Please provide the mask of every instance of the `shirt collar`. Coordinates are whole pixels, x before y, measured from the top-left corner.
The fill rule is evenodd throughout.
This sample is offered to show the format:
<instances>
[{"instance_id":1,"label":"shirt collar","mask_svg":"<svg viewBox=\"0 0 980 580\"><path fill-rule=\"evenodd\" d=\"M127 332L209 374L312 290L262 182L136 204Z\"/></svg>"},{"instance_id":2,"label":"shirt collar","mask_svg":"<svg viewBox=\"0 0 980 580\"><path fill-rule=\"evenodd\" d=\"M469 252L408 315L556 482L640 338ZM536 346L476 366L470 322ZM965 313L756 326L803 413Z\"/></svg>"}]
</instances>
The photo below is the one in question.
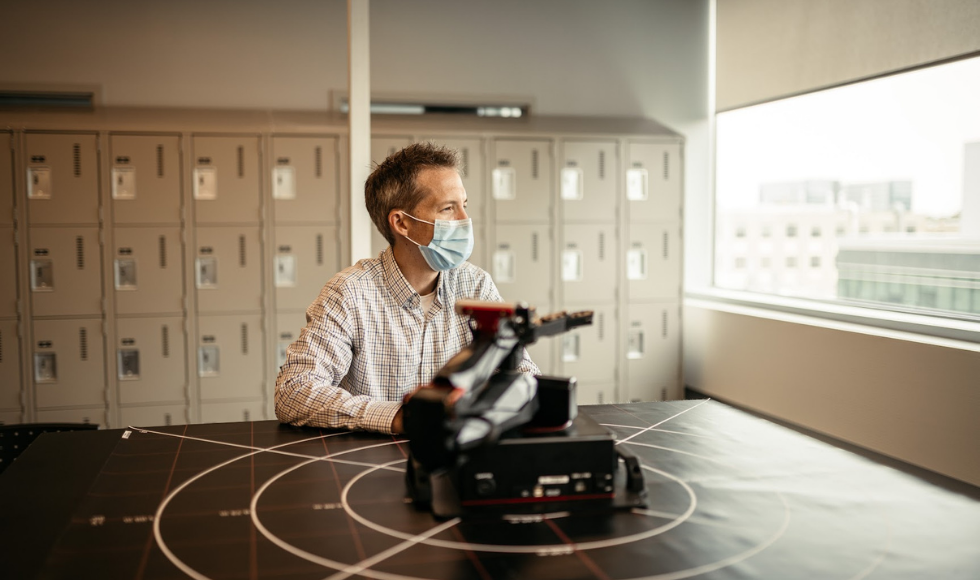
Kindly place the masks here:
<instances>
[{"instance_id":1,"label":"shirt collar","mask_svg":"<svg viewBox=\"0 0 980 580\"><path fill-rule=\"evenodd\" d=\"M380 254L387 286L396 302L404 307L414 308L420 305L420 296L407 280L394 259L393 248L390 246ZM444 288L445 273L440 273L437 279L436 294L435 302L440 304L444 303Z\"/></svg>"}]
</instances>

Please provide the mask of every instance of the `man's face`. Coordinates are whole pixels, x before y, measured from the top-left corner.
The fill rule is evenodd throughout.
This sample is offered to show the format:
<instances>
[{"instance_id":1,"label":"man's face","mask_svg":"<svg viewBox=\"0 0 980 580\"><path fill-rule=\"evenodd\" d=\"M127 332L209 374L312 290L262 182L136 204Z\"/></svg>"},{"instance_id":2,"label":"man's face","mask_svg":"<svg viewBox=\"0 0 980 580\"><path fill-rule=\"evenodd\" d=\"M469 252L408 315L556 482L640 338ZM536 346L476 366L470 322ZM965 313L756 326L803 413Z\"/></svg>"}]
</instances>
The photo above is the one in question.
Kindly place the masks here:
<instances>
[{"instance_id":1,"label":"man's face","mask_svg":"<svg viewBox=\"0 0 980 580\"><path fill-rule=\"evenodd\" d=\"M415 209L413 214L416 218L431 222L438 220L461 220L469 217L466 211L467 196L460 177L456 170L449 168L427 168L420 171L417 177L418 185L428 193ZM431 242L433 235L433 225L406 219L410 233L409 237L424 246Z\"/></svg>"}]
</instances>

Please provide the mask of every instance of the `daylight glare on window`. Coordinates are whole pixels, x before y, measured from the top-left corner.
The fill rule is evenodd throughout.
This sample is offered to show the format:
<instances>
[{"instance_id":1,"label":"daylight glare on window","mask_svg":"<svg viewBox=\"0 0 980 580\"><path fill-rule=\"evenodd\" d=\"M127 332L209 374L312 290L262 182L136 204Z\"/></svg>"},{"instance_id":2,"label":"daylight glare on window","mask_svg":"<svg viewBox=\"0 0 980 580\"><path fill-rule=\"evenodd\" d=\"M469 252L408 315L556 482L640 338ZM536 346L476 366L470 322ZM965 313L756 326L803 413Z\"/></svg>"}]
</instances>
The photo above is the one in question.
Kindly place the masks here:
<instances>
[{"instance_id":1,"label":"daylight glare on window","mask_svg":"<svg viewBox=\"0 0 980 580\"><path fill-rule=\"evenodd\" d=\"M980 314L980 58L973 58L717 114L716 131L716 194L715 285L721 288L953 314L972 318Z\"/></svg>"}]
</instances>

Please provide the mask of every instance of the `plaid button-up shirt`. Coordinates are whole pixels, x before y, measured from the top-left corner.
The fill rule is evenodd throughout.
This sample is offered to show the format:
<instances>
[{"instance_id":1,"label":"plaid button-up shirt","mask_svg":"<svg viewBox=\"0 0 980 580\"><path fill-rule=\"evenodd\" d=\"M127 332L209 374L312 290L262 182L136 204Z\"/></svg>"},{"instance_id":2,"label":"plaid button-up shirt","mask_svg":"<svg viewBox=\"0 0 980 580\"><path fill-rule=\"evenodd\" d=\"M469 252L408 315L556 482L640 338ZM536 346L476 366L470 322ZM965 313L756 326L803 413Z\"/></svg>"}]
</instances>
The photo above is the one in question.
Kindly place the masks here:
<instances>
[{"instance_id":1,"label":"plaid button-up shirt","mask_svg":"<svg viewBox=\"0 0 980 580\"><path fill-rule=\"evenodd\" d=\"M439 275L434 303L427 313L422 310L420 297L401 273L390 247L377 258L362 260L332 277L306 312L307 324L296 341L288 347L285 364L280 368L275 390L275 411L280 421L295 425L368 430L389 433L404 394L421 384L426 384L448 360L472 340L467 318L456 313L454 307L456 299L502 300L498 291L487 272L467 262ZM540 372L525 351L520 371L536 374Z\"/></svg>"}]
</instances>

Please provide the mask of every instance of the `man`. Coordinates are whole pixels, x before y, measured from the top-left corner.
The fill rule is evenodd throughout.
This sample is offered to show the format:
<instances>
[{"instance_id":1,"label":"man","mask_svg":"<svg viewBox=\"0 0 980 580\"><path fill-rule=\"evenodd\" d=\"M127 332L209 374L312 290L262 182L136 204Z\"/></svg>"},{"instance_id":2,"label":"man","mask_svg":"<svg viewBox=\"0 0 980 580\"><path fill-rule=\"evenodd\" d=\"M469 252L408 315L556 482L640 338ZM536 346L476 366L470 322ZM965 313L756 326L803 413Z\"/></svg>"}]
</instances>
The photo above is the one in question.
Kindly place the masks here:
<instances>
[{"instance_id":1,"label":"man","mask_svg":"<svg viewBox=\"0 0 980 580\"><path fill-rule=\"evenodd\" d=\"M306 312L307 325L287 351L286 360L279 373L275 391L275 407L278 420L295 425L368 430L389 433L402 433L401 401L418 386L428 384L436 372L471 339L467 318L454 312L456 299L502 300L489 274L466 261L473 247L472 223L466 212L467 196L458 172L457 152L427 143L417 143L389 156L369 177L365 185L365 200L373 222L391 245L376 258L362 260L332 277ZM520 371L536 374L540 372L525 352Z\"/></svg>"}]
</instances>

